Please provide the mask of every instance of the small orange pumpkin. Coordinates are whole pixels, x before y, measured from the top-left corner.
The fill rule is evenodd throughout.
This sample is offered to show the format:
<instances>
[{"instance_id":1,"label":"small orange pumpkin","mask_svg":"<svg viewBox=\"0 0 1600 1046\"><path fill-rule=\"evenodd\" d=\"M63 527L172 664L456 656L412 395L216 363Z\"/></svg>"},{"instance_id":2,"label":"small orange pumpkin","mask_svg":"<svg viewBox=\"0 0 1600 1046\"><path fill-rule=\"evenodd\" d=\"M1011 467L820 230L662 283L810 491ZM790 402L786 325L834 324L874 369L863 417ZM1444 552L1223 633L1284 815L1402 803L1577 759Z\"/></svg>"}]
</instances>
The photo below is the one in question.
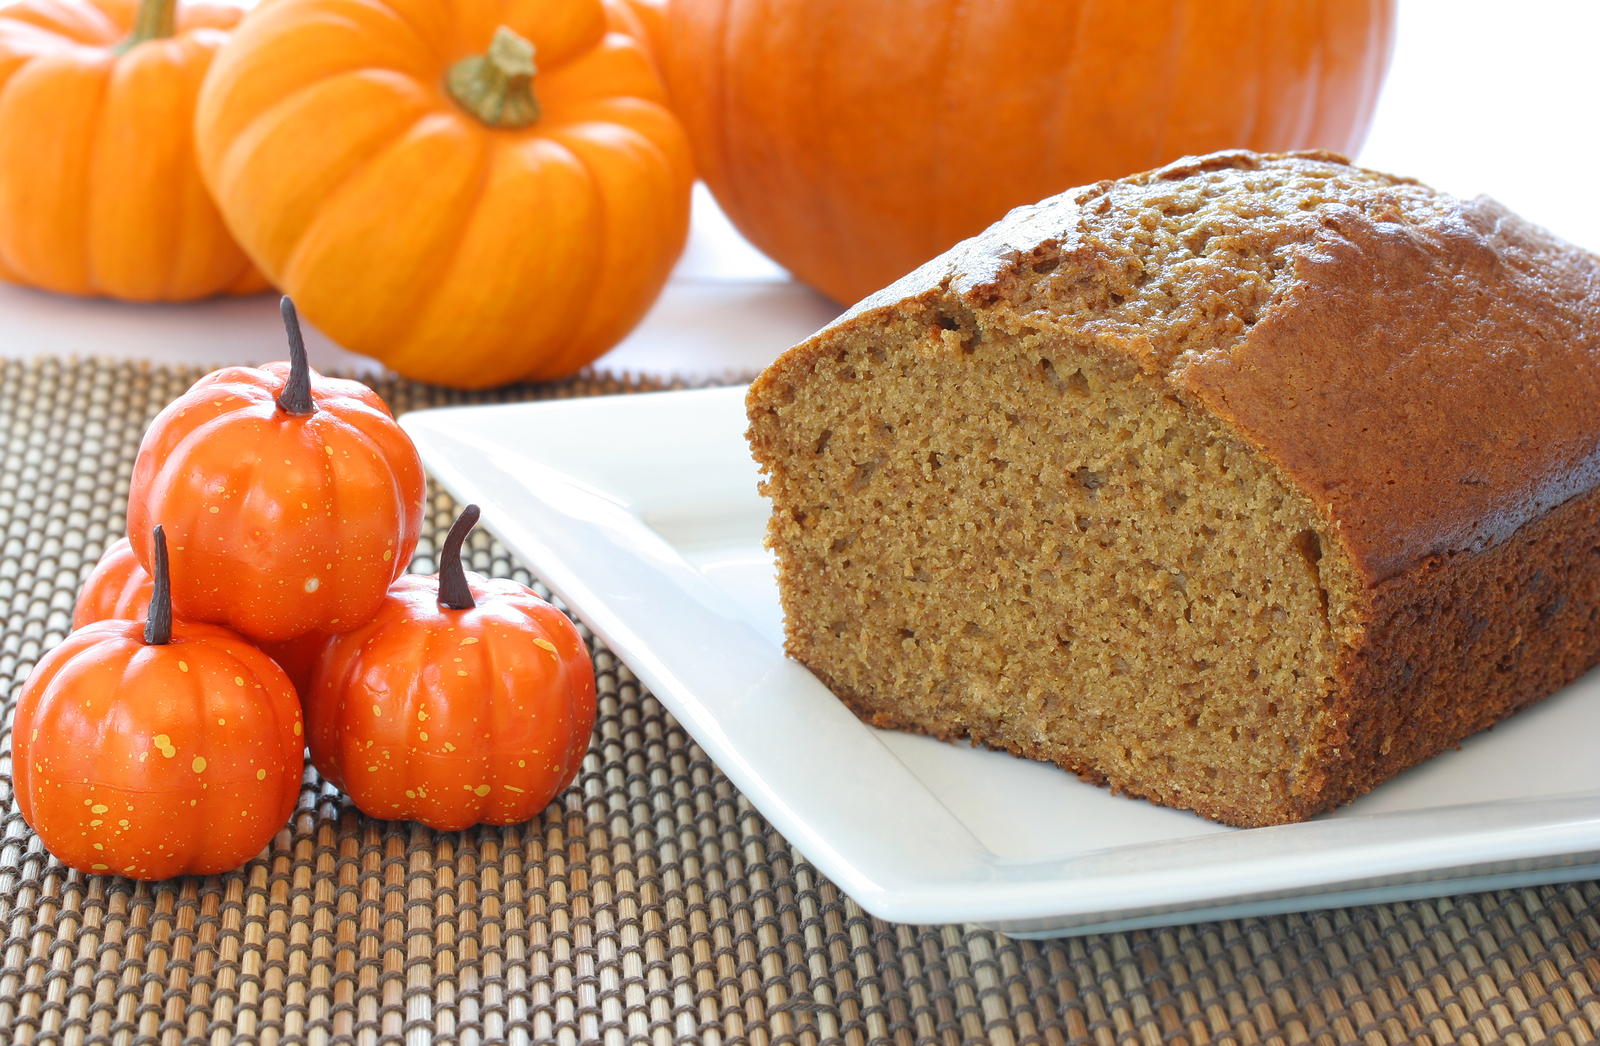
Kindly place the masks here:
<instances>
[{"instance_id":1,"label":"small orange pumpkin","mask_svg":"<svg viewBox=\"0 0 1600 1046\"><path fill-rule=\"evenodd\" d=\"M1009 209L1088 183L1156 167L1182 156L1238 147L1267 152L1319 147L1353 154L1365 136L1389 60L1394 30L1395 0L1116 0L924 0L911 7L900 0L670 0L665 57L673 103L691 138L700 172L731 220L752 242L801 279L839 302L854 302L1000 219Z\"/></svg>"},{"instance_id":2,"label":"small orange pumpkin","mask_svg":"<svg viewBox=\"0 0 1600 1046\"><path fill-rule=\"evenodd\" d=\"M58 860L80 870L155 880L183 874L213 874L235 868L260 852L289 819L297 800L304 767L303 727L298 699L284 671L242 637L219 626L171 620L163 539L158 529L152 601L146 623L117 619L94 622L72 633L39 661L18 696L13 735L13 782L20 813Z\"/></svg>"},{"instance_id":3,"label":"small orange pumpkin","mask_svg":"<svg viewBox=\"0 0 1600 1046\"><path fill-rule=\"evenodd\" d=\"M72 626L75 630L96 621L110 619L144 621L152 594L152 579L139 563L128 538L123 537L108 547L83 585L75 605ZM299 637L279 642L259 642L254 644L283 668L300 695L307 692L313 669L327 636L320 632L311 632Z\"/></svg>"},{"instance_id":4,"label":"small orange pumpkin","mask_svg":"<svg viewBox=\"0 0 1600 1046\"><path fill-rule=\"evenodd\" d=\"M244 10L232 4L143 0L137 8L123 0L23 0L0 10L0 278L62 293L109 296L136 301L182 301L222 293L252 293L267 285L232 238L201 182L191 146L194 106L205 71Z\"/></svg>"},{"instance_id":5,"label":"small orange pumpkin","mask_svg":"<svg viewBox=\"0 0 1600 1046\"><path fill-rule=\"evenodd\" d=\"M151 577L139 563L128 538L122 537L107 548L82 586L74 608L72 628L77 629L94 622L109 619L144 620L152 593Z\"/></svg>"},{"instance_id":6,"label":"small orange pumpkin","mask_svg":"<svg viewBox=\"0 0 1600 1046\"><path fill-rule=\"evenodd\" d=\"M429 578L409 574L398 581L374 618L363 626L332 638L320 659L306 709L313 765L368 815L389 819L411 819L440 830L459 830L478 823L511 824L532 818L572 779L587 748L595 717L595 683L591 659L575 627L561 612L520 584L463 571L459 547L479 514L470 505L452 527L441 551L439 575Z\"/></svg>"},{"instance_id":7,"label":"small orange pumpkin","mask_svg":"<svg viewBox=\"0 0 1600 1046\"><path fill-rule=\"evenodd\" d=\"M295 297L308 318L339 345L377 358L407 377L463 388L570 375L622 338L653 303L685 241L693 176L688 145L644 47L625 33L609 33L601 0L365 0L276 0L254 12L219 55L198 102L195 138L202 171L232 231L273 281Z\"/></svg>"},{"instance_id":8,"label":"small orange pumpkin","mask_svg":"<svg viewBox=\"0 0 1600 1046\"><path fill-rule=\"evenodd\" d=\"M292 361L258 368L229 367L207 375L155 417L141 444L130 484L128 515L129 535L147 534L158 519L170 535L174 566L172 597L176 613L187 619L225 624L259 642L281 642L316 630L333 633L369 619L383 601L388 584L406 569L420 535L425 479L417 451L376 394L358 382L324 378L309 369L293 305L285 298L282 303ZM135 537L133 549L147 570L153 549Z\"/></svg>"}]
</instances>

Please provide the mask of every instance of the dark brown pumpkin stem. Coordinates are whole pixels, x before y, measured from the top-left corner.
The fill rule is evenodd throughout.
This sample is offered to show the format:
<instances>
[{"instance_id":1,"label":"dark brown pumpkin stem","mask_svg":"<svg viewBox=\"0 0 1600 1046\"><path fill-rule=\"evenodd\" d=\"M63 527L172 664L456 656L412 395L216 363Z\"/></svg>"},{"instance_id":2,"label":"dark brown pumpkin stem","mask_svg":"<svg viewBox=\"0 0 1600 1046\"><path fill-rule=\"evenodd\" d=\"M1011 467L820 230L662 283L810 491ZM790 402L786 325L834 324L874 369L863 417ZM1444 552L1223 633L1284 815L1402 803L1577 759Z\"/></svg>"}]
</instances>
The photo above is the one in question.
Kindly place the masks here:
<instances>
[{"instance_id":1,"label":"dark brown pumpkin stem","mask_svg":"<svg viewBox=\"0 0 1600 1046\"><path fill-rule=\"evenodd\" d=\"M480 517L480 508L473 503L465 507L452 526L443 544L439 558L438 585L438 605L442 608L461 610L474 608L476 604L467 581L461 559L461 549L465 539Z\"/></svg>"},{"instance_id":2,"label":"dark brown pumpkin stem","mask_svg":"<svg viewBox=\"0 0 1600 1046\"><path fill-rule=\"evenodd\" d=\"M176 0L140 0L135 16L131 33L117 48L118 53L125 52L140 43L152 40L173 37L176 32Z\"/></svg>"},{"instance_id":3,"label":"dark brown pumpkin stem","mask_svg":"<svg viewBox=\"0 0 1600 1046\"><path fill-rule=\"evenodd\" d=\"M153 591L148 609L144 640L147 645L165 645L171 642L172 615L167 545L162 526L158 525L153 529L152 570Z\"/></svg>"},{"instance_id":4,"label":"dark brown pumpkin stem","mask_svg":"<svg viewBox=\"0 0 1600 1046\"><path fill-rule=\"evenodd\" d=\"M492 128L515 129L528 126L540 120L540 107L532 91L532 80L537 71L534 61L534 45L504 25L497 28L486 53L465 58L453 64L446 74L446 90L461 107Z\"/></svg>"},{"instance_id":5,"label":"dark brown pumpkin stem","mask_svg":"<svg viewBox=\"0 0 1600 1046\"><path fill-rule=\"evenodd\" d=\"M290 351L290 371L288 379L276 402L280 409L291 415L303 416L315 413L316 407L311 395L309 365L302 332L294 305L288 295L281 297L280 309L286 329Z\"/></svg>"}]
</instances>

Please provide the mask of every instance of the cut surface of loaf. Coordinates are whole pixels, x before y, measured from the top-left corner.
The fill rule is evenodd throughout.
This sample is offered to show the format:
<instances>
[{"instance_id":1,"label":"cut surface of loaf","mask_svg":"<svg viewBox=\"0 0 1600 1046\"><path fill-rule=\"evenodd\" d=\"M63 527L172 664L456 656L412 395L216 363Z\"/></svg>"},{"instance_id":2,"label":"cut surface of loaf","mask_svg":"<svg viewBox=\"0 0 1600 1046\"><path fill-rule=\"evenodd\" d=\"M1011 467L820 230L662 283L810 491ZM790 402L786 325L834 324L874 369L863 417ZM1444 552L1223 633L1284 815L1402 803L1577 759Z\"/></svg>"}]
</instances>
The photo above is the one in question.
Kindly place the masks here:
<instances>
[{"instance_id":1,"label":"cut surface of loaf","mask_svg":"<svg viewBox=\"0 0 1600 1046\"><path fill-rule=\"evenodd\" d=\"M749 439L774 508L767 541L776 552L789 651L869 723L973 741L1049 762L1121 791L1243 827L1297 821L1330 809L1561 687L1600 659L1600 261L1482 199L1466 202L1320 154L1269 156L1230 151L1070 192L1024 209L865 301L772 365L749 390Z\"/></svg>"}]
</instances>

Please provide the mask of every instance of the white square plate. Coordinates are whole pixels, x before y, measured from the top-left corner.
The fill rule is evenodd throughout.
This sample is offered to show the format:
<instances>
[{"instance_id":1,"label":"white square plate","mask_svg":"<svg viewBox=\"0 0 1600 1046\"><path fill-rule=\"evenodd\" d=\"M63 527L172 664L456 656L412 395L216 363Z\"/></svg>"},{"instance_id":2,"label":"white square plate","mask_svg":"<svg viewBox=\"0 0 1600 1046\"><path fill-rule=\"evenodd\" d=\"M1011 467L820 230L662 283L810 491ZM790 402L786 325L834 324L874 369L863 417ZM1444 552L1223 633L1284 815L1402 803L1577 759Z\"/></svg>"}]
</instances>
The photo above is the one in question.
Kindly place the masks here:
<instances>
[{"instance_id":1,"label":"white square plate","mask_svg":"<svg viewBox=\"0 0 1600 1046\"><path fill-rule=\"evenodd\" d=\"M433 474L461 501L480 504L485 524L619 655L755 805L812 863L874 915L900 923L981 923L1015 935L1061 935L1350 905L1600 876L1600 672L1329 816L1296 825L1239 831L1093 787L1049 765L863 726L804 668L786 658L771 556L761 546L768 505L756 492L757 471L744 442L743 388L412 412L401 419Z\"/></svg>"}]
</instances>

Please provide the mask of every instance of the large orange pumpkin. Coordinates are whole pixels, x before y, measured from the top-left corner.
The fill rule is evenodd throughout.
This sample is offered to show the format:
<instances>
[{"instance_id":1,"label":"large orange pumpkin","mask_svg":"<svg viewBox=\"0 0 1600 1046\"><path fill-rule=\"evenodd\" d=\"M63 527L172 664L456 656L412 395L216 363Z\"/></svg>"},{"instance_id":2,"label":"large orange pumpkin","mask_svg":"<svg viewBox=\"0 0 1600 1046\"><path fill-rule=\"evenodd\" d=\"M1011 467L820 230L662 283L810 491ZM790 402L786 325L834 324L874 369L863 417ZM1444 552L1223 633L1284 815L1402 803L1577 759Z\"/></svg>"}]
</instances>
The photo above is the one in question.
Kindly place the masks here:
<instances>
[{"instance_id":1,"label":"large orange pumpkin","mask_svg":"<svg viewBox=\"0 0 1600 1046\"><path fill-rule=\"evenodd\" d=\"M308 318L344 347L376 357L408 377L468 388L571 374L619 340L651 305L685 242L692 171L688 145L644 48L627 34L609 32L601 0L277 0L253 13L218 56L199 103L195 136L202 170L231 229L273 281L294 296Z\"/></svg>"},{"instance_id":2,"label":"large orange pumpkin","mask_svg":"<svg viewBox=\"0 0 1600 1046\"><path fill-rule=\"evenodd\" d=\"M1000 218L1009 209L1089 182L1155 167L1181 156L1237 146L1268 152L1313 147L1353 153L1365 136L1392 47L1394 0L1047 0L669 0L666 66L674 105L689 132L700 172L735 225L756 245L805 281L843 303L861 298Z\"/></svg>"},{"instance_id":3,"label":"large orange pumpkin","mask_svg":"<svg viewBox=\"0 0 1600 1046\"><path fill-rule=\"evenodd\" d=\"M231 4L145 0L139 8L126 0L24 0L0 10L0 278L62 293L177 302L225 292L245 293L265 289L266 283L232 239L200 180L192 148L193 111L202 79L242 9Z\"/></svg>"}]
</instances>

